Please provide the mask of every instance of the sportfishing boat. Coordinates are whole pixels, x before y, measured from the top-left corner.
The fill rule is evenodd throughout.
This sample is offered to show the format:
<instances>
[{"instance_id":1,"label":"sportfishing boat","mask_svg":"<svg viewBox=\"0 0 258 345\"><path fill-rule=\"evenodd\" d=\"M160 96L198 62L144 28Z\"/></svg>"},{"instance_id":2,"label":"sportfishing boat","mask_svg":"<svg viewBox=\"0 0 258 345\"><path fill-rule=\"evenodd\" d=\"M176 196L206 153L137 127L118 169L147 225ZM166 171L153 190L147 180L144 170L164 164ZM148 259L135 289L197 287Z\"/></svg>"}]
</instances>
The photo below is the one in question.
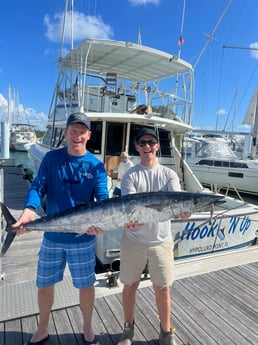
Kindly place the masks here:
<instances>
[{"instance_id":1,"label":"sportfishing boat","mask_svg":"<svg viewBox=\"0 0 258 345\"><path fill-rule=\"evenodd\" d=\"M160 143L159 162L175 170L180 178L182 189L190 192L213 193L209 190L204 188L187 164L180 153L183 135L192 129L191 122L193 99L193 66L174 54L130 42L94 39L86 39L66 55L59 59L57 83L53 95L48 118L47 130L42 140L31 146L29 151L38 167L46 151L57 149L66 145L63 129L70 114L79 111L87 113L91 121L92 136L86 148L104 162L109 178L110 196L115 185L117 177L113 170L118 166L120 152L126 151L135 165L140 160L134 145L134 136L145 125L155 130ZM225 196L224 202L217 205L212 213L207 209L192 215L188 220L176 220L171 222L171 228L175 241L175 257L180 258L250 245L255 243L257 236L258 206ZM120 240L123 229L109 230L100 236L96 236L96 256L103 265L109 265L113 268L119 262L120 252Z\"/></svg>"},{"instance_id":2,"label":"sportfishing boat","mask_svg":"<svg viewBox=\"0 0 258 345\"><path fill-rule=\"evenodd\" d=\"M11 127L10 132L10 136L9 147L11 151L28 151L31 145L35 143L37 139L36 134L34 130L33 125L21 123L17 124L13 123Z\"/></svg>"},{"instance_id":3,"label":"sportfishing boat","mask_svg":"<svg viewBox=\"0 0 258 345\"><path fill-rule=\"evenodd\" d=\"M241 159L235 155L230 146L229 141L224 136L214 132L205 132L185 137L185 157L187 162L198 179L202 184L216 190L225 189L254 195L258 195L258 185L256 184L258 179L258 160L245 158L246 159Z\"/></svg>"}]
</instances>

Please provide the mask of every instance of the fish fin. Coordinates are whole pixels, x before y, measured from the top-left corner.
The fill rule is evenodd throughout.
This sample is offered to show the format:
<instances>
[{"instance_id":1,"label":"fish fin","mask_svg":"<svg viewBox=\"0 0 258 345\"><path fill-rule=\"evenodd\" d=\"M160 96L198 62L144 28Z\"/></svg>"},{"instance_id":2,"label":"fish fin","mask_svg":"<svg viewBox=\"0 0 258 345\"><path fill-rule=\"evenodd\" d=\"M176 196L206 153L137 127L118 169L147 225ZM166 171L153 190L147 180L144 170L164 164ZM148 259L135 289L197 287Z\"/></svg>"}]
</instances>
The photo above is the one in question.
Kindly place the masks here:
<instances>
[{"instance_id":1,"label":"fish fin","mask_svg":"<svg viewBox=\"0 0 258 345\"><path fill-rule=\"evenodd\" d=\"M16 235L16 232L8 232L8 233L2 246L0 257L3 257L9 248L14 239Z\"/></svg>"},{"instance_id":2,"label":"fish fin","mask_svg":"<svg viewBox=\"0 0 258 345\"><path fill-rule=\"evenodd\" d=\"M3 204L5 203L0 202L1 210L6 222L6 229L7 235L3 244L2 247L0 256L3 257L9 248L14 239L16 235L16 230L12 228L12 223L13 225L16 221L16 220L5 205Z\"/></svg>"},{"instance_id":3,"label":"fish fin","mask_svg":"<svg viewBox=\"0 0 258 345\"><path fill-rule=\"evenodd\" d=\"M4 203L0 202L1 210L4 217L8 226L9 226L15 223L16 221L16 220L10 212L9 210Z\"/></svg>"}]
</instances>

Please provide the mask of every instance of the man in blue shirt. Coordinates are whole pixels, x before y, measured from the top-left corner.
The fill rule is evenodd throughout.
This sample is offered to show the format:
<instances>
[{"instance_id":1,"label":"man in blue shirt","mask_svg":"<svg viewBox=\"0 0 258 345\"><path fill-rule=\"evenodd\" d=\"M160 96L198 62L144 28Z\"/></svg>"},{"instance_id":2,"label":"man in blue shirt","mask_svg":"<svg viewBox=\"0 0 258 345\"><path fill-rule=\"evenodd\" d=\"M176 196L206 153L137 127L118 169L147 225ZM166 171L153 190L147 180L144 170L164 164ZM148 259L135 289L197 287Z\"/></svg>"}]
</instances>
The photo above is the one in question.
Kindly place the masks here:
<instances>
[{"instance_id":1,"label":"man in blue shirt","mask_svg":"<svg viewBox=\"0 0 258 345\"><path fill-rule=\"evenodd\" d=\"M28 193L22 215L14 226L19 227L23 224L34 219L43 197L46 197L46 210L47 216L72 207L78 204L96 200L108 199L107 178L104 164L86 149L86 145L91 135L89 118L83 113L76 113L69 116L64 132L67 142L67 147L47 152L42 161L37 175ZM79 236L75 233L51 232L45 232L39 254L37 280L39 312L39 324L36 331L26 345L35 344L43 344L49 338L48 327L50 313L54 300L54 285L63 279L64 270L67 262L70 270L74 286L80 290L80 306L83 317L83 339L85 344L89 345L98 344L92 325L92 320L95 292L94 288L95 276L95 238L92 234L102 233L102 229L93 226L85 230L85 235ZM27 232L27 229L19 229L19 233Z\"/></svg>"}]
</instances>

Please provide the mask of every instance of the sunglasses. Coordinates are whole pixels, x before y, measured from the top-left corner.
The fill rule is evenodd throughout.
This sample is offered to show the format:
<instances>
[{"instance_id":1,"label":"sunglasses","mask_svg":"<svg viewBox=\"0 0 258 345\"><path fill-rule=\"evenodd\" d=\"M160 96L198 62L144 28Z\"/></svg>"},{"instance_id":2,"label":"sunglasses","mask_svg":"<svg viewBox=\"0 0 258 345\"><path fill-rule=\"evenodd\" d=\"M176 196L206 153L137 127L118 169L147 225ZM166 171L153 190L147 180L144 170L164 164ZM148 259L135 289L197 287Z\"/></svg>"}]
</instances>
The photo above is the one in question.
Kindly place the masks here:
<instances>
[{"instance_id":1,"label":"sunglasses","mask_svg":"<svg viewBox=\"0 0 258 345\"><path fill-rule=\"evenodd\" d=\"M139 140L137 143L137 145L141 147L145 147L147 144L152 147L158 143L156 140Z\"/></svg>"}]
</instances>

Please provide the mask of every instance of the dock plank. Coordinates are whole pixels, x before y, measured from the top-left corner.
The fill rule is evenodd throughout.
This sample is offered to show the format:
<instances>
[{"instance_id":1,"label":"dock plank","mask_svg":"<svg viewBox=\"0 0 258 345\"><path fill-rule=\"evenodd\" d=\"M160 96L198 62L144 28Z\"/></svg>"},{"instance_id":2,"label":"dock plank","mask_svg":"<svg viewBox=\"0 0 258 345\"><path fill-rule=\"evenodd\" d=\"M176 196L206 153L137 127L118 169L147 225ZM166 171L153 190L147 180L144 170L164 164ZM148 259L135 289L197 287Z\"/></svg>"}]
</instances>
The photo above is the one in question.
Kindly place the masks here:
<instances>
[{"instance_id":1,"label":"dock plank","mask_svg":"<svg viewBox=\"0 0 258 345\"><path fill-rule=\"evenodd\" d=\"M192 306L191 313L191 318L197 322L200 326L220 344L230 344L232 340L235 343L244 341L236 330L229 324L232 317L231 315L230 319L228 311L220 307L203 292L203 289L197 288L192 284L191 285L190 295L187 288L180 282L180 293L184 294L186 298L186 303L189 304L191 299ZM189 279L191 283L191 279L189 278Z\"/></svg>"},{"instance_id":2,"label":"dock plank","mask_svg":"<svg viewBox=\"0 0 258 345\"><path fill-rule=\"evenodd\" d=\"M232 336L231 329L235 329L236 336L237 341L240 341L239 330L242 329L242 335L245 339L245 343L247 338L254 343L257 339L257 335L255 335L255 328L257 328L257 319L258 315L253 313L253 310L247 309L246 310L245 297L243 297L244 303L243 302L239 305L240 309L235 305L235 301L234 296L229 298L228 294L220 293L217 286L214 287L211 283L205 285L205 277L201 281L201 286L200 288L200 283L196 276L191 279L192 286L199 291L202 287L202 291L207 297L206 302L211 310L222 319L224 323L229 325L230 329L226 334ZM252 320L251 316L254 316L256 320ZM222 327L223 331L225 331L225 327Z\"/></svg>"}]
</instances>

